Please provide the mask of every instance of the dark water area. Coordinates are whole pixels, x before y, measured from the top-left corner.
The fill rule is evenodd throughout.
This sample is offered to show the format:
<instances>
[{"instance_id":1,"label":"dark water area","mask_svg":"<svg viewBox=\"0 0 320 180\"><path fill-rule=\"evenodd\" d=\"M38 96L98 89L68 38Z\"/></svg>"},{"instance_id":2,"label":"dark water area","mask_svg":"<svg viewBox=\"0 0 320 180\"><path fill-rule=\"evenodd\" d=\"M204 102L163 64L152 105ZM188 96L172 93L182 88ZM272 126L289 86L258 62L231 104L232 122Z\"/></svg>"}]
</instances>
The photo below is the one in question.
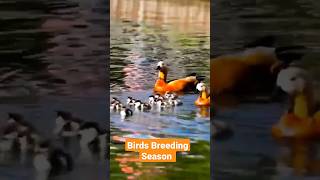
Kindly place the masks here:
<instances>
[{"instance_id":1,"label":"dark water area","mask_svg":"<svg viewBox=\"0 0 320 180\"><path fill-rule=\"evenodd\" d=\"M74 1L32 1L22 0L20 1L4 1L0 2L2 15L0 32L0 55L1 61L0 65L1 79L1 97L9 96L18 96L31 95L35 96L44 95L83 95L88 93L93 94L103 91L105 77L106 45L106 8L107 2L101 1L80 2Z\"/></svg>"},{"instance_id":2,"label":"dark water area","mask_svg":"<svg viewBox=\"0 0 320 180\"><path fill-rule=\"evenodd\" d=\"M215 179L314 179L319 179L320 173L318 162L319 144L316 142L300 144L285 144L279 143L271 137L271 126L279 120L286 107L285 103L243 103L239 102L231 106L221 105L217 107L217 112L214 119L223 121L228 123L234 128L234 136L228 140L220 141L216 141L214 145L214 153L211 157L214 164L214 175ZM266 1L268 0L256 1L251 0L237 1L220 0L211 2L212 13L211 17L212 25L211 53L212 57L223 54L231 54L241 51L246 44L260 37L268 35L272 35L276 37L276 46L303 45L308 48L307 54L303 58L300 64L308 70L313 76L317 86L319 83L319 41L320 37L319 32L319 15L320 3L316 1L302 1L298 0L290 1Z\"/></svg>"},{"instance_id":3,"label":"dark water area","mask_svg":"<svg viewBox=\"0 0 320 180\"><path fill-rule=\"evenodd\" d=\"M106 61L107 57L106 50L107 46L106 29L108 18L107 7L109 2L104 0L84 1L66 1L26 0L8 1L0 1L0 82L0 116L1 126L7 118L7 112L21 113L27 122L31 123L43 137L51 138L56 116L55 111L60 110L70 111L76 116L88 121L98 122L102 128L107 127L106 92ZM72 172L55 177L52 179L106 179L106 163L104 159L94 160L83 160L78 156L80 149L72 143L68 146L59 142L53 143L71 153L75 160L75 167ZM0 179L18 180L23 179L34 180L34 169L32 163L32 157L27 156L23 164L18 154L6 154L9 152L1 152L0 164Z\"/></svg>"}]
</instances>

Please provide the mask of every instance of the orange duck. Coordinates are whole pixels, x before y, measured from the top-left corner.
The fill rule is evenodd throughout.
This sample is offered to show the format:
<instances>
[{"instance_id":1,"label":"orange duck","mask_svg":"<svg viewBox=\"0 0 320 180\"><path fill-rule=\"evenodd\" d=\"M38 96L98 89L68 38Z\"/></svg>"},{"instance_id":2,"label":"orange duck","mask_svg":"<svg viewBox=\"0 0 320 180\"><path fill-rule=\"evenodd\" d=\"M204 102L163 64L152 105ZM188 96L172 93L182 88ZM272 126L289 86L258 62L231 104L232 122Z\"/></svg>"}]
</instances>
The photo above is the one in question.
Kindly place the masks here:
<instances>
[{"instance_id":1,"label":"orange duck","mask_svg":"<svg viewBox=\"0 0 320 180\"><path fill-rule=\"evenodd\" d=\"M294 60L300 59L303 55L302 50L305 48L301 46L296 46L280 47L276 48L272 46L275 38L267 36L260 39L246 46L244 51L239 53L219 56L211 59L211 71L210 77L213 88L211 90L216 96L225 93L238 94L261 93L267 93L272 92L273 88L274 88L278 72Z\"/></svg>"},{"instance_id":2,"label":"orange duck","mask_svg":"<svg viewBox=\"0 0 320 180\"><path fill-rule=\"evenodd\" d=\"M154 86L154 90L155 92L163 94L167 92L183 92L187 91L194 90L196 85L198 81L198 78L195 73L192 74L184 78L179 79L170 81L171 82L166 82L167 80L167 69L165 66L163 61L159 61L157 65L158 74L158 78Z\"/></svg>"},{"instance_id":3,"label":"orange duck","mask_svg":"<svg viewBox=\"0 0 320 180\"><path fill-rule=\"evenodd\" d=\"M289 95L290 100L289 109L281 118L279 122L272 126L272 135L276 138L296 138L300 139L311 138L320 138L320 111L317 111L314 96L313 90L313 86L309 75L306 71L298 67L289 67L280 72L277 79L277 85L285 92Z\"/></svg>"},{"instance_id":4,"label":"orange duck","mask_svg":"<svg viewBox=\"0 0 320 180\"><path fill-rule=\"evenodd\" d=\"M206 89L206 87L204 83L202 82L201 82L197 84L196 88L199 92L200 90L200 94L199 96L195 102L195 105L200 106L210 106L210 97Z\"/></svg>"}]
</instances>

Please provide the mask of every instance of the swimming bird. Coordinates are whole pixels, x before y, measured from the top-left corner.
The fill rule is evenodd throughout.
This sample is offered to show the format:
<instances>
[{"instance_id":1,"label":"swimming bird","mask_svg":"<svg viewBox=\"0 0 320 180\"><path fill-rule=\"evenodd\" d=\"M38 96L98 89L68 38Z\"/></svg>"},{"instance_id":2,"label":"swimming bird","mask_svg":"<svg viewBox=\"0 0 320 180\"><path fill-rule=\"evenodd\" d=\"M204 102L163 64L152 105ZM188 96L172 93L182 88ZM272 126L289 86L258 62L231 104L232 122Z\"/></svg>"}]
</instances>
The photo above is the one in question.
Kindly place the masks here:
<instances>
[{"instance_id":1,"label":"swimming bird","mask_svg":"<svg viewBox=\"0 0 320 180\"><path fill-rule=\"evenodd\" d=\"M72 118L72 114L70 112L58 110L57 112L56 110L56 115L54 131L53 131L55 135L60 135L62 131L64 126L69 122L70 122Z\"/></svg>"},{"instance_id":2,"label":"swimming bird","mask_svg":"<svg viewBox=\"0 0 320 180\"><path fill-rule=\"evenodd\" d=\"M309 73L305 70L299 67L292 66L285 69L280 72L277 79L277 84L283 91L289 95L289 107L286 113L281 117L280 121L273 125L272 130L272 135L277 138L281 138L285 137L290 138L320 138L320 112L317 106L317 102L315 101L314 86L312 79Z\"/></svg>"},{"instance_id":3,"label":"swimming bird","mask_svg":"<svg viewBox=\"0 0 320 180\"><path fill-rule=\"evenodd\" d=\"M73 117L72 113L66 111L62 111L58 110L60 111L56 111L57 115L55 122L56 120L56 122L54 130L54 134L63 137L69 137L76 136L81 125L84 121L82 119L75 117Z\"/></svg>"},{"instance_id":4,"label":"swimming bird","mask_svg":"<svg viewBox=\"0 0 320 180\"><path fill-rule=\"evenodd\" d=\"M72 171L73 169L74 164L73 163L73 159L70 154L69 154L58 148L53 147L50 143L49 141L44 141L39 143L38 143L35 149L35 154L33 158L33 165L36 171L36 180L46 180L50 177L59 175L60 174Z\"/></svg>"},{"instance_id":5,"label":"swimming bird","mask_svg":"<svg viewBox=\"0 0 320 180\"><path fill-rule=\"evenodd\" d=\"M244 51L239 53L219 56L212 59L211 60L210 82L213 87L212 90L213 94L219 95L227 93L245 95L253 93L255 94L264 93L270 93L274 89L278 72L294 61L301 59L305 52L306 48L302 46L273 47L274 41L275 41L273 36L266 36L246 46Z\"/></svg>"},{"instance_id":6,"label":"swimming bird","mask_svg":"<svg viewBox=\"0 0 320 180\"><path fill-rule=\"evenodd\" d=\"M127 105L131 107L134 106L136 101L133 97L129 96L127 98Z\"/></svg>"},{"instance_id":7,"label":"swimming bird","mask_svg":"<svg viewBox=\"0 0 320 180\"><path fill-rule=\"evenodd\" d=\"M4 129L9 128L11 128L13 126L17 129L18 133L21 132L26 131L31 128L33 127L28 122L24 120L24 118L21 114L17 113L13 113L9 112L8 115L8 117L6 125Z\"/></svg>"},{"instance_id":8,"label":"swimming bird","mask_svg":"<svg viewBox=\"0 0 320 180\"><path fill-rule=\"evenodd\" d=\"M119 99L115 97L113 97L111 102L110 103L110 110L116 110L116 105L119 103L121 103Z\"/></svg>"},{"instance_id":9,"label":"swimming bird","mask_svg":"<svg viewBox=\"0 0 320 180\"><path fill-rule=\"evenodd\" d=\"M81 119L76 117L73 117L67 121L63 126L59 134L62 137L74 137L78 135L78 132L80 127L83 122L84 124L84 120Z\"/></svg>"},{"instance_id":10,"label":"swimming bird","mask_svg":"<svg viewBox=\"0 0 320 180\"><path fill-rule=\"evenodd\" d=\"M148 99L148 102L150 105L154 105L155 103L156 98L155 97L154 95L150 95Z\"/></svg>"},{"instance_id":11,"label":"swimming bird","mask_svg":"<svg viewBox=\"0 0 320 180\"><path fill-rule=\"evenodd\" d=\"M98 154L102 155L105 153L103 152L106 147L106 134L107 134L106 130L101 129L98 123L94 122L85 122L80 128L79 134L80 136L80 145L82 153L88 155L93 155L96 153L100 153Z\"/></svg>"},{"instance_id":12,"label":"swimming bird","mask_svg":"<svg viewBox=\"0 0 320 180\"><path fill-rule=\"evenodd\" d=\"M161 62L158 62L156 70L158 70L158 78L154 86L154 91L159 93L163 94L167 92L182 92L194 90L199 78L202 78L193 73L185 77L180 79L174 80L167 82L167 68L162 60Z\"/></svg>"},{"instance_id":13,"label":"swimming bird","mask_svg":"<svg viewBox=\"0 0 320 180\"><path fill-rule=\"evenodd\" d=\"M210 106L210 97L207 91L207 89L205 83L201 82L199 84L198 82L196 89L197 87L197 89L200 93L199 97L198 97L194 103L196 104L194 105L201 106Z\"/></svg>"},{"instance_id":14,"label":"swimming bird","mask_svg":"<svg viewBox=\"0 0 320 180\"><path fill-rule=\"evenodd\" d=\"M127 119L125 118L129 117L133 115L133 111L131 109L127 108L125 107L127 106L121 106L120 111L120 116L122 120Z\"/></svg>"}]
</instances>

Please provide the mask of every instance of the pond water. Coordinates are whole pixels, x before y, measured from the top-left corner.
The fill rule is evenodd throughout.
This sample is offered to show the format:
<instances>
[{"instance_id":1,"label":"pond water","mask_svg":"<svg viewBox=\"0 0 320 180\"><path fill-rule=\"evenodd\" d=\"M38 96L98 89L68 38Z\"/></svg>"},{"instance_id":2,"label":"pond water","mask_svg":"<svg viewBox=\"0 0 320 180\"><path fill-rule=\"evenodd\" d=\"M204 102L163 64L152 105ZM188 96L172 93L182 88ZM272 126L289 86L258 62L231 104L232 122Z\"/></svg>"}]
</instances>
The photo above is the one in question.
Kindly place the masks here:
<instances>
[{"instance_id":1,"label":"pond water","mask_svg":"<svg viewBox=\"0 0 320 180\"><path fill-rule=\"evenodd\" d=\"M173 1L165 0L134 0L130 1L120 0L112 0L110 7L111 24L110 49L111 56L110 63L111 96L120 98L124 103L128 95L144 101L153 93L152 89L158 74L155 69L158 61L162 60L169 66L168 79L179 78L195 72L206 77L207 83L209 78L210 36L210 1L184 0ZM208 178L210 174L210 132L209 109L199 109L193 105L198 94L186 94L180 97L184 105L165 111L153 111L144 113L134 112L133 116L125 120L121 120L118 113L111 112L111 164L111 179L185 179L189 177ZM115 137L129 136L137 137L169 137L190 138L192 142L190 153L178 153L177 163L142 163L136 162L137 154L124 152L123 144L116 141Z\"/></svg>"},{"instance_id":2,"label":"pond water","mask_svg":"<svg viewBox=\"0 0 320 180\"><path fill-rule=\"evenodd\" d=\"M55 121L55 110L66 110L85 120L98 122L103 127L107 127L106 92L105 87L106 73L105 69L106 61L106 47L107 1L102 0L86 1L34 0L36 1L26 0L11 1L1 0L0 53L0 127L7 118L7 112L14 112L21 113L39 132L43 137L52 138L52 131ZM6 180L35 179L30 155L22 164L18 154L10 154L1 152L0 165L0 179ZM78 161L76 154L71 153L75 160L75 167L72 172L58 176L52 179L106 179L106 162L101 159L97 161ZM67 151L74 149L79 152L78 146L63 147ZM57 146L62 142L56 142Z\"/></svg>"},{"instance_id":3,"label":"pond water","mask_svg":"<svg viewBox=\"0 0 320 180\"><path fill-rule=\"evenodd\" d=\"M220 141L216 141L214 145L214 154L212 157L214 164L214 175L215 179L311 179L319 179L320 174L319 163L319 144L316 142L300 144L296 143L283 144L275 141L271 136L271 125L278 121L286 106L282 103L226 103L217 106L217 113L214 119L223 121L228 123L234 128L234 136L228 140ZM211 51L213 55L226 54L237 52L242 49L245 44L256 39L256 38L268 35L272 35L276 37L276 46L293 45L303 45L309 48L307 55L304 57L301 63L314 77L317 85L319 82L319 40L320 36L318 32L320 22L318 22L320 6L319 2L294 0L289 2L287 1L273 1L263 0L259 1L251 0L238 1L218 0L212 2L213 13L212 17L213 25L213 34L212 47Z\"/></svg>"}]
</instances>

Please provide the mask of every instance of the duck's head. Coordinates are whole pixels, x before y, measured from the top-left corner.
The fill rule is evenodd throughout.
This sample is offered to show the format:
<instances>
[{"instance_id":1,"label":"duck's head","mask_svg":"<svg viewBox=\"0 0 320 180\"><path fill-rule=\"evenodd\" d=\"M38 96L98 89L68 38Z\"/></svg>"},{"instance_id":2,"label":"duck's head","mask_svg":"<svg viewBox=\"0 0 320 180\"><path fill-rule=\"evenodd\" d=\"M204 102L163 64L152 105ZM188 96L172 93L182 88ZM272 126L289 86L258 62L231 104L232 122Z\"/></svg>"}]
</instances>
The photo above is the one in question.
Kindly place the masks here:
<instances>
[{"instance_id":1,"label":"duck's head","mask_svg":"<svg viewBox=\"0 0 320 180\"><path fill-rule=\"evenodd\" d=\"M163 61L159 61L157 64L156 70L162 70L165 66L164 62Z\"/></svg>"},{"instance_id":2,"label":"duck's head","mask_svg":"<svg viewBox=\"0 0 320 180\"><path fill-rule=\"evenodd\" d=\"M159 71L158 76L159 80L160 79L166 80L167 72L167 70L163 61L159 61L157 64L156 70L157 70Z\"/></svg>"},{"instance_id":3,"label":"duck's head","mask_svg":"<svg viewBox=\"0 0 320 180\"><path fill-rule=\"evenodd\" d=\"M285 92L291 95L304 92L306 88L308 83L309 83L309 79L308 75L306 71L300 68L296 67L290 67L280 71L277 78L277 86L279 87Z\"/></svg>"},{"instance_id":4,"label":"duck's head","mask_svg":"<svg viewBox=\"0 0 320 180\"><path fill-rule=\"evenodd\" d=\"M196 87L196 89L200 92L206 91L206 86L204 82L199 82Z\"/></svg>"}]
</instances>

